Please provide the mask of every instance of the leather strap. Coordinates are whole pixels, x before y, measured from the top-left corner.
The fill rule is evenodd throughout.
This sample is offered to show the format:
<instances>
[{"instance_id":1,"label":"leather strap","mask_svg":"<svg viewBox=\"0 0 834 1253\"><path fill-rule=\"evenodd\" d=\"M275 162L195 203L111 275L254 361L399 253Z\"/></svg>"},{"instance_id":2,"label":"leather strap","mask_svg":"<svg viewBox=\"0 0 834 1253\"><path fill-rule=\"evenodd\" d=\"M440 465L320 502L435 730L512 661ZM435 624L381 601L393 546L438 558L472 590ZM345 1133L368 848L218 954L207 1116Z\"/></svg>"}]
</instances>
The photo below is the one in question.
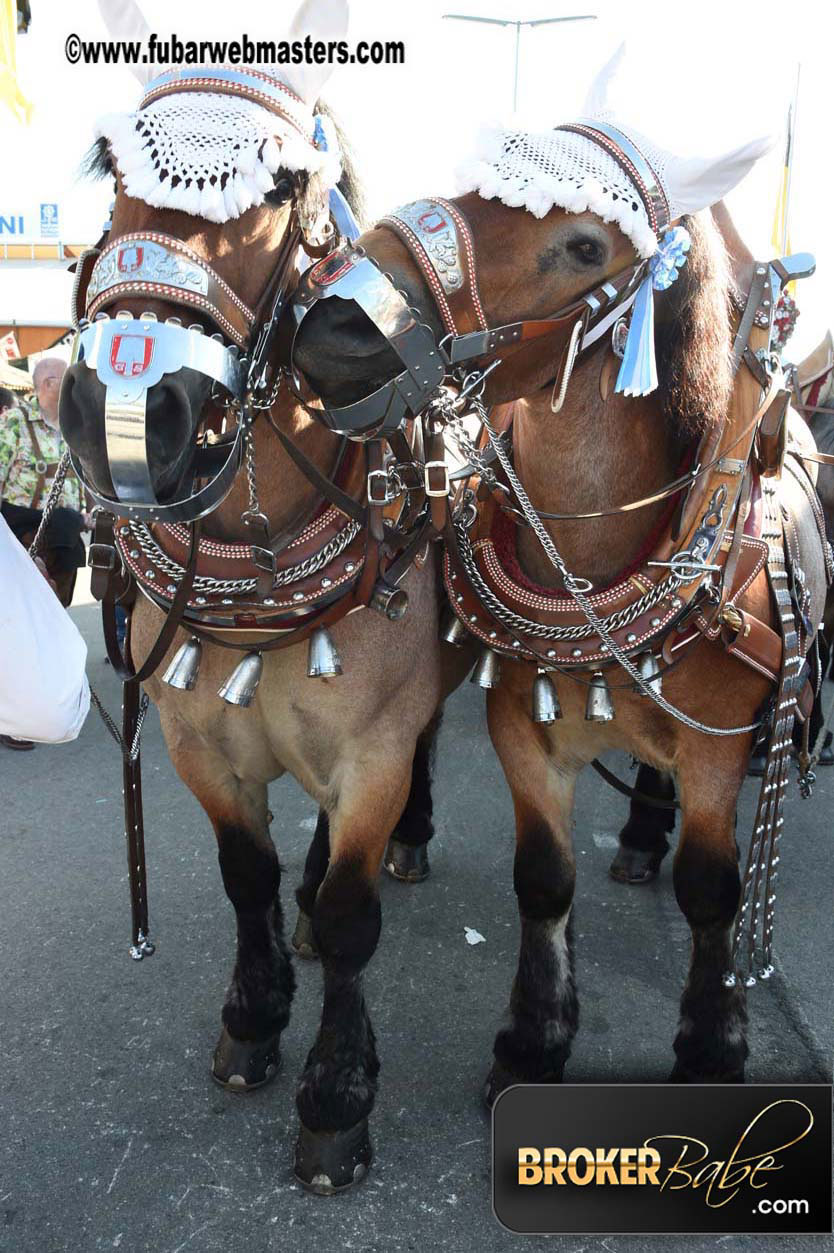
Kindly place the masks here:
<instances>
[{"instance_id":1,"label":"leather strap","mask_svg":"<svg viewBox=\"0 0 834 1253\"><path fill-rule=\"evenodd\" d=\"M155 672L174 638L189 600L196 572L197 556L202 523L200 519L191 526L191 542L186 568L159 634L141 667L137 670L133 667L128 648L127 655L123 654L117 639L115 611L116 600L112 582L102 602L102 616L103 630L108 658L115 672L124 683L133 683L137 685Z\"/></svg>"},{"instance_id":2,"label":"leather strap","mask_svg":"<svg viewBox=\"0 0 834 1253\"><path fill-rule=\"evenodd\" d=\"M36 472L38 476L30 507L37 509L42 498L46 481L50 474L54 474L58 467L58 462L47 463L43 455L33 422L27 414L25 419L29 436L36 460ZM46 468L42 471L37 469L37 465L42 465Z\"/></svg>"}]
</instances>

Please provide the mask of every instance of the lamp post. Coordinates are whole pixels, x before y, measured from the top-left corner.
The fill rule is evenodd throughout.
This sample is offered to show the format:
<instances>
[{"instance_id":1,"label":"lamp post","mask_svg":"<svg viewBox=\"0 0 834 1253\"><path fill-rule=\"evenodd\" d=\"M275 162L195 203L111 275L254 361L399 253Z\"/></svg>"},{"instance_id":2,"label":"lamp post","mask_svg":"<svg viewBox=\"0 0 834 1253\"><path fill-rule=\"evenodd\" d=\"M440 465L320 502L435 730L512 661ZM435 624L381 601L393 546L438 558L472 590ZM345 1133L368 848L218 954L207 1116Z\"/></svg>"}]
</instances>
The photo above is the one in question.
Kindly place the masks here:
<instances>
[{"instance_id":1,"label":"lamp post","mask_svg":"<svg viewBox=\"0 0 834 1253\"><path fill-rule=\"evenodd\" d=\"M513 110L517 110L520 42L521 27L536 27L553 24L568 22L588 20L596 20L596 15L592 14L525 20L495 18L483 16L455 14L445 14L443 20L454 20L471 22L515 28L515 45L513 91Z\"/></svg>"}]
</instances>

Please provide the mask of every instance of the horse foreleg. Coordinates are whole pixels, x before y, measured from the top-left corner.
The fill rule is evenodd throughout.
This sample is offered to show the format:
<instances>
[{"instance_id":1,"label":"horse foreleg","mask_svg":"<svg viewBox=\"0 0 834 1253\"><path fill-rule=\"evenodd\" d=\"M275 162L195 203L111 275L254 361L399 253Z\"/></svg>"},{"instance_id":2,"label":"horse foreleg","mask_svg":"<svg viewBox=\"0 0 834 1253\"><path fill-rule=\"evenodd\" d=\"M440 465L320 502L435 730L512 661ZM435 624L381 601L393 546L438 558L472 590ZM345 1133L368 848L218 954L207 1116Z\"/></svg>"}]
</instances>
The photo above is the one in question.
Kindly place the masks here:
<instances>
[{"instance_id":1,"label":"horse foreleg","mask_svg":"<svg viewBox=\"0 0 834 1253\"><path fill-rule=\"evenodd\" d=\"M630 804L629 818L619 835L619 847L608 871L616 881L632 885L645 884L656 878L660 865L670 846L667 836L675 827L675 810L657 807L633 797ZM635 791L659 800L675 801L675 787L671 776L642 763L636 776Z\"/></svg>"},{"instance_id":2,"label":"horse foreleg","mask_svg":"<svg viewBox=\"0 0 834 1253\"><path fill-rule=\"evenodd\" d=\"M279 895L280 871L278 856L268 831L267 784L243 781L231 772L225 758L208 750L179 749L175 740L168 739L175 766L210 817L217 837L219 863L225 891L235 910L237 925L237 956L222 1011L222 1031L213 1056L212 1075L216 1081L236 1091L251 1090L271 1080L280 1065L279 1037L289 1020L295 977L283 936L283 921Z\"/></svg>"},{"instance_id":3,"label":"horse foreleg","mask_svg":"<svg viewBox=\"0 0 834 1253\"><path fill-rule=\"evenodd\" d=\"M376 949L381 927L378 875L386 843L403 808L409 789L410 756L399 763L388 754L383 771L376 753L361 766L353 765L330 815L330 861L312 907L312 935L323 965L324 995L320 1027L297 1089L297 1105L301 1123L295 1163L296 1177L311 1191L325 1195L346 1188L363 1177L373 1157L367 1122L375 1100L379 1065L373 1032L363 993L362 971Z\"/></svg>"},{"instance_id":4,"label":"horse foreleg","mask_svg":"<svg viewBox=\"0 0 834 1253\"><path fill-rule=\"evenodd\" d=\"M303 959L314 959L318 957L312 932L312 913L317 893L328 869L330 853L329 834L329 819L325 810L320 808L314 835L306 857L302 882L296 892L298 915L292 942L293 950Z\"/></svg>"},{"instance_id":5,"label":"horse foreleg","mask_svg":"<svg viewBox=\"0 0 834 1253\"><path fill-rule=\"evenodd\" d=\"M389 841L384 860L385 868L393 878L403 882L414 883L424 880L430 871L427 846L434 833L433 821L432 778L437 737L442 719L442 711L438 711L418 738L412 768L411 784L405 807L394 833Z\"/></svg>"},{"instance_id":6,"label":"horse foreleg","mask_svg":"<svg viewBox=\"0 0 834 1253\"><path fill-rule=\"evenodd\" d=\"M494 1042L494 1062L486 1082L485 1097L490 1106L504 1088L518 1082L560 1082L578 1025L578 1004L574 978L570 917L575 885L575 862L570 829L576 773L581 763L555 761L550 755L545 733L530 723L527 703L523 707L500 687L490 691L488 699L489 729L513 796L516 822L516 848L513 877L521 924L519 961L505 1021Z\"/></svg>"},{"instance_id":7,"label":"horse foreleg","mask_svg":"<svg viewBox=\"0 0 834 1253\"><path fill-rule=\"evenodd\" d=\"M701 741L683 758L692 762L678 772L682 805L682 828L673 871L675 894L691 928L692 942L689 972L681 1002L679 1027L674 1046L677 1059L671 1077L676 1082L735 1082L743 1080L748 1048L746 1038L747 1018L745 989L739 980L734 987L725 987L722 977L731 966L732 928L741 890L737 848L734 834L736 801L746 763L746 754L736 752L737 762L728 762L729 749L725 741L707 746ZM728 766L735 764L735 776L729 775Z\"/></svg>"}]
</instances>

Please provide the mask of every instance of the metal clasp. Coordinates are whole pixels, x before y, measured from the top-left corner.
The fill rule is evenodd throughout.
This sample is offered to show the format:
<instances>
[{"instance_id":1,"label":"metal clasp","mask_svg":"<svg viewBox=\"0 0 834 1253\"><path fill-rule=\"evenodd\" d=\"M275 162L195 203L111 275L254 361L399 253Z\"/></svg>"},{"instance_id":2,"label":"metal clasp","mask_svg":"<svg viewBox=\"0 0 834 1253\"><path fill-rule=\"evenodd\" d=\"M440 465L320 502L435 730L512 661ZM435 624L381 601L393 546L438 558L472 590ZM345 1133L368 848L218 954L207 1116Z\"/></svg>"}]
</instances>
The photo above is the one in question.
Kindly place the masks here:
<instances>
[{"instance_id":1,"label":"metal clasp","mask_svg":"<svg viewBox=\"0 0 834 1253\"><path fill-rule=\"evenodd\" d=\"M425 494L429 497L445 498L449 496L451 488L448 467L444 460L426 461L424 469ZM442 486L432 486L432 481L435 473L442 475Z\"/></svg>"},{"instance_id":2,"label":"metal clasp","mask_svg":"<svg viewBox=\"0 0 834 1253\"><path fill-rule=\"evenodd\" d=\"M376 505L386 505L396 499L396 494L393 490L389 475L386 470L373 470L368 473L367 480L367 495L369 503ZM381 494L374 485L378 484L381 489Z\"/></svg>"}]
</instances>

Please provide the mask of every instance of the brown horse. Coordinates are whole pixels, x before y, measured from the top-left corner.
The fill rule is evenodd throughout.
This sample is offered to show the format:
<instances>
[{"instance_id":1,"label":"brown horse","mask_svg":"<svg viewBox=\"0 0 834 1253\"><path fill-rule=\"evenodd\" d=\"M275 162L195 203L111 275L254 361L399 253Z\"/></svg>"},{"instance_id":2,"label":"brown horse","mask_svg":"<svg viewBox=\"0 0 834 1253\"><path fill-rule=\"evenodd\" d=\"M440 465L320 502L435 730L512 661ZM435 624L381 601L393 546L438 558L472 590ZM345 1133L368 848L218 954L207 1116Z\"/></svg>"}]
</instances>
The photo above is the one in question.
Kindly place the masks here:
<instances>
[{"instance_id":1,"label":"brown horse","mask_svg":"<svg viewBox=\"0 0 834 1253\"><path fill-rule=\"evenodd\" d=\"M213 1078L236 1091L253 1089L271 1078L279 1064L279 1038L288 1021L295 980L283 928L279 859L269 833L268 784L289 771L321 808L298 899L325 973L322 1021L297 1088L301 1128L295 1173L313 1191L329 1193L360 1179L372 1157L367 1123L375 1098L379 1063L361 975L377 944L381 922L378 874L391 832L412 847L424 845L431 833L430 754L441 699L463 662L438 640L438 585L434 545L427 545L402 581L410 606L400 622L363 608L332 624L332 636L345 670L339 677L308 678L306 643L264 653L262 676L251 708L221 702L217 693L237 657L205 637L198 682L194 691L173 690L154 675L145 686L159 710L164 736L176 770L206 811L216 833L223 884L237 914L237 957L222 1012L222 1034L214 1055ZM110 241L135 232L172 237L209 263L241 301L256 310L281 255L302 180L281 168L265 203L220 226L178 210L159 210L125 193L122 177L102 144L93 162L117 179ZM252 429L260 508L268 517L270 537L293 535L315 516L320 496L275 436L274 423L324 476L333 473L340 442L284 391ZM213 402L200 378L185 369L148 389L147 463L157 500L175 499L189 467L197 430L212 414ZM91 486L106 494L111 487L104 435L104 386L82 362L67 370L61 398L61 427ZM227 497L205 522L203 535L216 542L252 542L242 518L250 502L245 473L239 476ZM161 628L162 610L139 594L133 613L128 645L135 666L142 664ZM183 310L163 299L119 296L119 308L165 319ZM343 485L362 502L365 479L358 464ZM343 177L342 188L355 205L355 186ZM165 661L190 634L181 630Z\"/></svg>"},{"instance_id":2,"label":"brown horse","mask_svg":"<svg viewBox=\"0 0 834 1253\"><path fill-rule=\"evenodd\" d=\"M576 881L570 824L576 777L582 768L606 749L622 749L675 780L683 814L673 873L676 897L692 931L692 952L675 1045L674 1080L695 1082L740 1080L747 1058L745 988L724 975L731 966L731 932L741 893L735 829L736 804L751 749L751 734L715 738L681 723L637 692L628 676L609 668L616 718L590 722L585 715L590 673L551 673L563 716L549 726L530 720L537 665L503 659L500 683L487 694L489 730L514 798L517 841L514 880L521 918L520 958L506 1022L497 1035L487 1094L489 1100L513 1081L560 1081L578 1023L570 921ZM648 496L675 479L703 434L757 410L760 386L745 369L733 380L729 353L739 315L730 303L731 275L725 245L710 213L683 219L693 239L688 262L675 286L657 297L660 390L640 399L612 393L606 337L578 359L560 412L550 405L561 361L520 349L502 383L486 384L491 406L516 401L511 441L514 469L534 507L544 515L589 513ZM486 327L537 325L634 264L635 251L624 233L588 212L569 213L554 207L542 217L470 193L448 203L470 225ZM341 404L392 376L397 364L383 338L347 304L335 309L331 300L307 319L296 357L327 404ZM721 727L753 724L771 689L770 683L731 657L721 642L702 638L663 676L663 696L700 723ZM618 516L544 523L568 569L606 590L647 552L668 517L669 501L663 500ZM447 331L412 249L392 229L378 228L362 237L360 245L432 327L439 342ZM543 599L563 583L531 527L521 525L511 538L516 581ZM806 510L808 585L814 590L809 618L818 623L825 583L821 545ZM737 603L765 622L774 620L764 571L758 574Z\"/></svg>"}]
</instances>

